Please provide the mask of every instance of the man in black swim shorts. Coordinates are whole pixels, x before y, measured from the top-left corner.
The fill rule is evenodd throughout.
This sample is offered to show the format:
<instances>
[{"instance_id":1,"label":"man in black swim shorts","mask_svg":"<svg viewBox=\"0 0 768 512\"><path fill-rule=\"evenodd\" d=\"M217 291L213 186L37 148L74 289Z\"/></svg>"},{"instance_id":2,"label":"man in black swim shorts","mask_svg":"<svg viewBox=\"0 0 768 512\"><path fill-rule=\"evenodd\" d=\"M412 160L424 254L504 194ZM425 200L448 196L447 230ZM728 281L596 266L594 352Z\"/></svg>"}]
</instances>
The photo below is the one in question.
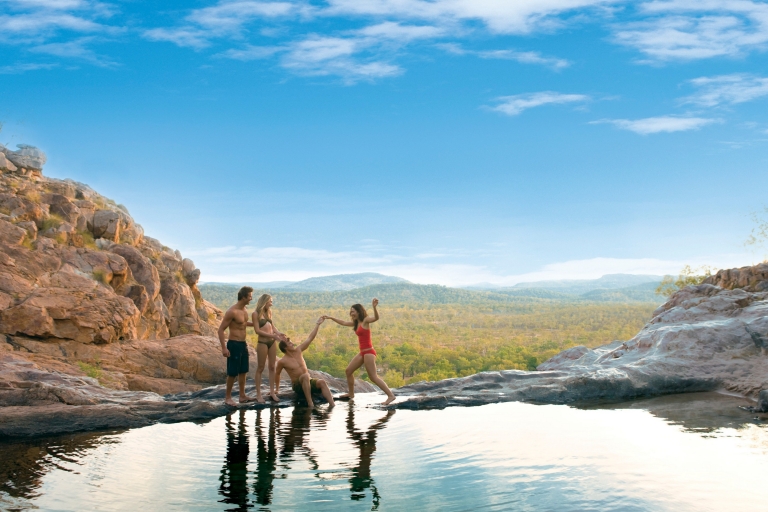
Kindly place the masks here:
<instances>
[{"instance_id":1,"label":"man in black swim shorts","mask_svg":"<svg viewBox=\"0 0 768 512\"><path fill-rule=\"evenodd\" d=\"M239 381L239 403L243 404L256 400L245 395L245 382L249 369L249 355L246 340L246 327L252 325L248 320L247 304L252 300L253 289L249 287L242 287L238 293L238 302L227 310L218 330L218 336L220 341L223 356L227 358L227 372L225 402L228 406L237 407L237 403L233 401L231 394L235 379ZM224 335L229 328L229 336Z\"/></svg>"}]
</instances>

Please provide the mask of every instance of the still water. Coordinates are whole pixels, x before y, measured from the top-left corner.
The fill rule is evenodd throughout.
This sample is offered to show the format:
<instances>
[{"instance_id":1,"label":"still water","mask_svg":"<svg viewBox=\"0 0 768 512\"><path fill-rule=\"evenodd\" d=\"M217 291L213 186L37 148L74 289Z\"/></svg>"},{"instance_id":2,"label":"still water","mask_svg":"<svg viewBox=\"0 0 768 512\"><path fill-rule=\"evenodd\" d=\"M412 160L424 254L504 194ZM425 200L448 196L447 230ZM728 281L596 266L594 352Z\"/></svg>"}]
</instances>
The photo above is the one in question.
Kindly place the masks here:
<instances>
[{"instance_id":1,"label":"still water","mask_svg":"<svg viewBox=\"0 0 768 512\"><path fill-rule=\"evenodd\" d=\"M744 400L710 392L584 408L510 403L435 411L384 411L373 405L380 396L359 395L354 404L340 403L333 411L295 408L240 411L203 424L157 425L128 431L77 435L26 442L0 443L0 510L419 510L598 510L603 511L768 510L764 481L768 472L768 422L736 408Z\"/></svg>"}]
</instances>

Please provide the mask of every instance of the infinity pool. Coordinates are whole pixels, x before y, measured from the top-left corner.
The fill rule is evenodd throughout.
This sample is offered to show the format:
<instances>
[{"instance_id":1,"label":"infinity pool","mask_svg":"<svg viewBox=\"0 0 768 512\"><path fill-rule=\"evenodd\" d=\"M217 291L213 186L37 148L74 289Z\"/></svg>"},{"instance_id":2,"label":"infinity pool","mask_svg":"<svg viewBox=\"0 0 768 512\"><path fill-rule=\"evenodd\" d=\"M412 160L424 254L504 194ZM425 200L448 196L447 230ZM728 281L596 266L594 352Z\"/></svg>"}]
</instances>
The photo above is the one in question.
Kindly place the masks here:
<instances>
[{"instance_id":1,"label":"infinity pool","mask_svg":"<svg viewBox=\"0 0 768 512\"><path fill-rule=\"evenodd\" d=\"M700 393L586 408L510 403L435 411L384 411L374 405L380 396L359 395L355 404L341 403L332 411L295 408L240 411L203 424L157 425L128 431L77 435L26 442L0 442L0 509L7 510L398 510L598 510L603 511L768 510L764 483L768 470L768 422L736 408L745 400L713 393Z\"/></svg>"}]
</instances>

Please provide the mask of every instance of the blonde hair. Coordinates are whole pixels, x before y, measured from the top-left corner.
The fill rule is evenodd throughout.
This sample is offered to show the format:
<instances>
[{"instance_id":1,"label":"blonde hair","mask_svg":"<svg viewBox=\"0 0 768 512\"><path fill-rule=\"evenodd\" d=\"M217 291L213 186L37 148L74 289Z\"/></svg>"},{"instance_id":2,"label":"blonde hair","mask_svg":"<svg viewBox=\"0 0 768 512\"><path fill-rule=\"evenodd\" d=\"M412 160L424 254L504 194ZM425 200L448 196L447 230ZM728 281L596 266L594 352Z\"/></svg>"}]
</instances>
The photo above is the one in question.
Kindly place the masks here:
<instances>
[{"instance_id":1,"label":"blonde hair","mask_svg":"<svg viewBox=\"0 0 768 512\"><path fill-rule=\"evenodd\" d=\"M265 312L264 308L266 307L267 302L271 299L271 295L267 294L262 294L259 298L256 305L256 311L257 319L261 319ZM269 317L271 320L271 309L269 312Z\"/></svg>"}]
</instances>

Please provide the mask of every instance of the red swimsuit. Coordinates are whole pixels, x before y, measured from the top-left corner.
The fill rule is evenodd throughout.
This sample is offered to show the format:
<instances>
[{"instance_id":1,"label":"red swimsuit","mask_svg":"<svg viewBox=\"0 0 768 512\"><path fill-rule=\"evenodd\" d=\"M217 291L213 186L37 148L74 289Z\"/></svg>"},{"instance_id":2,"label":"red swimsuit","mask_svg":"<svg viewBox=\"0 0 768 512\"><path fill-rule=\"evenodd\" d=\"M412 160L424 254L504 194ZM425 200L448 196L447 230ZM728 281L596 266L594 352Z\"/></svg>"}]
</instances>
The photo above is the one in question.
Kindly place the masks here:
<instances>
[{"instance_id":1,"label":"red swimsuit","mask_svg":"<svg viewBox=\"0 0 768 512\"><path fill-rule=\"evenodd\" d=\"M355 332L358 337L359 343L360 355L370 354L377 355L375 350L372 345L371 337L371 333L370 329L364 329L361 323L358 328Z\"/></svg>"}]
</instances>

